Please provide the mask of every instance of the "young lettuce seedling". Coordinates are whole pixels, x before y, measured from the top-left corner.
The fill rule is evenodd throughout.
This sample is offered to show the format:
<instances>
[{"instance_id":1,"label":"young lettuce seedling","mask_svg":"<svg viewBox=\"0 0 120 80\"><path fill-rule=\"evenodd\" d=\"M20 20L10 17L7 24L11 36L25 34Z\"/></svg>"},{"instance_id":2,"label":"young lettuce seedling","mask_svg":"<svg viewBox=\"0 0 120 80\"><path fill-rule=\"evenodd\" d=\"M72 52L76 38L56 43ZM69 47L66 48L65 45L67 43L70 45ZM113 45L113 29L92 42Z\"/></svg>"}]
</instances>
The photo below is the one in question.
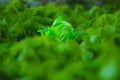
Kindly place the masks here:
<instances>
[{"instance_id":1,"label":"young lettuce seedling","mask_svg":"<svg viewBox=\"0 0 120 80\"><path fill-rule=\"evenodd\" d=\"M42 36L44 36L49 37L61 42L62 41L66 39L73 39L75 37L75 33L73 28L70 23L69 23L65 21L64 22L61 16L59 16L53 23L51 27L46 28L42 30L38 30L38 32L40 32Z\"/></svg>"}]
</instances>

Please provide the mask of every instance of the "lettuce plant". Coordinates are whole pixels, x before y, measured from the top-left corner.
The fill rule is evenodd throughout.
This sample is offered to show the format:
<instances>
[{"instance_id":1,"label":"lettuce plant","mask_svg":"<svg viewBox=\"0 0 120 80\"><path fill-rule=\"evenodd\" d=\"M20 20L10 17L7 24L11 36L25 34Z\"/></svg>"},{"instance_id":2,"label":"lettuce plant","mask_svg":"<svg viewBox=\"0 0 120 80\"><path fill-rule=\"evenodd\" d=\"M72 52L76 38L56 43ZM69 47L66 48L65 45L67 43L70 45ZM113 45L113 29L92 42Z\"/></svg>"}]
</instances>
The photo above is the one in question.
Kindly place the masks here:
<instances>
[{"instance_id":1,"label":"lettuce plant","mask_svg":"<svg viewBox=\"0 0 120 80\"><path fill-rule=\"evenodd\" d=\"M38 32L40 32L42 36L44 36L52 38L58 41L62 41L66 39L73 39L75 36L75 32L73 28L70 23L69 23L65 21L63 21L62 17L59 16L53 23L51 27L46 28L42 30L38 30Z\"/></svg>"}]
</instances>

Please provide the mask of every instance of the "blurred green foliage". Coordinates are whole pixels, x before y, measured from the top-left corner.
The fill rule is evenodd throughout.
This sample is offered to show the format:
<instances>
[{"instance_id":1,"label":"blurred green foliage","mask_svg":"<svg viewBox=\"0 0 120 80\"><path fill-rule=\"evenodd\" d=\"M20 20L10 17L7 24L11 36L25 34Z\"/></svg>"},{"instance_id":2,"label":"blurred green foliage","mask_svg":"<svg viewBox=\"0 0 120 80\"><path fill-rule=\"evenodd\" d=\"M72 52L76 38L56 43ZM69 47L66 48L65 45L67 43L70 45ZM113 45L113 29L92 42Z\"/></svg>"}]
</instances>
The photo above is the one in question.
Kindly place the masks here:
<instances>
[{"instance_id":1,"label":"blurred green foliage","mask_svg":"<svg viewBox=\"0 0 120 80\"><path fill-rule=\"evenodd\" d=\"M73 7L66 5L58 5L54 3L50 3L46 5L41 5L37 7L29 7L24 4L19 0L14 0L9 3L5 5L0 5L0 80L120 80L119 73L120 75L120 58L119 60L120 52L120 22L119 24L120 11L117 7L112 10L112 6L106 4L106 5L102 7L94 6L88 10L84 6L77 4ZM57 16L63 16L61 18ZM40 33L38 31L39 29Z\"/></svg>"}]
</instances>

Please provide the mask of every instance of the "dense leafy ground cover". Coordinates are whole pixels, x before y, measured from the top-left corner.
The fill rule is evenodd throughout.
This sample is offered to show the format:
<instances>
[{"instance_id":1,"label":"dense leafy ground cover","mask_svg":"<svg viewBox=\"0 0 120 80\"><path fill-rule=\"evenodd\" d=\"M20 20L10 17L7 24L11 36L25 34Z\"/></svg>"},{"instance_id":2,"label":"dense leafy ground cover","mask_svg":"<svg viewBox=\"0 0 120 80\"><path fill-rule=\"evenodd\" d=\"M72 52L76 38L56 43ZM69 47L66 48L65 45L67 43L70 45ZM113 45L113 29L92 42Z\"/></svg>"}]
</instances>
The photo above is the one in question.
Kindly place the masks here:
<instances>
[{"instance_id":1,"label":"dense leafy ground cover","mask_svg":"<svg viewBox=\"0 0 120 80\"><path fill-rule=\"evenodd\" d=\"M77 5L73 8L67 5L59 5L59 6L54 3L50 3L46 5L42 6L34 7L29 8L18 0L17 0L4 5L0 5L0 80L120 80L120 65L120 36L120 12L118 8L114 8L107 5L101 8L97 6L93 6L90 10L85 9L82 5Z\"/></svg>"}]
</instances>

